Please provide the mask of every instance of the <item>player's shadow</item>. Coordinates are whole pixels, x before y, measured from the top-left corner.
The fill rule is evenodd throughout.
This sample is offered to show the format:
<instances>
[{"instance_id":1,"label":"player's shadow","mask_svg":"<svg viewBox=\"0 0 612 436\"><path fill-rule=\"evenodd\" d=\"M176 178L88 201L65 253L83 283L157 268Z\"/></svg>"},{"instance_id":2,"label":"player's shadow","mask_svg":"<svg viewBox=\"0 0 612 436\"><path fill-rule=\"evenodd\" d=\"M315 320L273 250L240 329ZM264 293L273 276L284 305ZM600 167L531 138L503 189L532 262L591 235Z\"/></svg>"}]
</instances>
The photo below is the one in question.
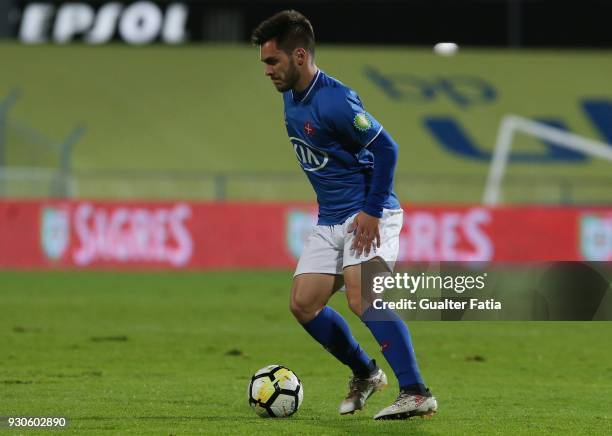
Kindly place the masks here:
<instances>
[{"instance_id":1,"label":"player's shadow","mask_svg":"<svg viewBox=\"0 0 612 436\"><path fill-rule=\"evenodd\" d=\"M540 320L551 320L584 321L593 320L600 306L609 287L608 280L593 266L579 262L556 262L549 267L540 278L537 289L534 293L534 307L533 319Z\"/></svg>"}]
</instances>

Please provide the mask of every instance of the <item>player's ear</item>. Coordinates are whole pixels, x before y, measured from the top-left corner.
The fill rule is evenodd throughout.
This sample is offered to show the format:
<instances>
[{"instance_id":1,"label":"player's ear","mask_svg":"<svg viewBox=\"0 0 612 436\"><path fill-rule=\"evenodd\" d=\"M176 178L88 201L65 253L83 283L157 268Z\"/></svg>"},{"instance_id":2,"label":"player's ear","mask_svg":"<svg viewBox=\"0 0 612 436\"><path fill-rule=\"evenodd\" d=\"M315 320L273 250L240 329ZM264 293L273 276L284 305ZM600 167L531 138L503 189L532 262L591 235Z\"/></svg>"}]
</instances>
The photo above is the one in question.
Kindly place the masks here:
<instances>
[{"instance_id":1,"label":"player's ear","mask_svg":"<svg viewBox=\"0 0 612 436\"><path fill-rule=\"evenodd\" d=\"M294 52L295 58L296 56L296 61L299 66L302 66L307 60L307 54L305 49L303 48L297 48Z\"/></svg>"}]
</instances>

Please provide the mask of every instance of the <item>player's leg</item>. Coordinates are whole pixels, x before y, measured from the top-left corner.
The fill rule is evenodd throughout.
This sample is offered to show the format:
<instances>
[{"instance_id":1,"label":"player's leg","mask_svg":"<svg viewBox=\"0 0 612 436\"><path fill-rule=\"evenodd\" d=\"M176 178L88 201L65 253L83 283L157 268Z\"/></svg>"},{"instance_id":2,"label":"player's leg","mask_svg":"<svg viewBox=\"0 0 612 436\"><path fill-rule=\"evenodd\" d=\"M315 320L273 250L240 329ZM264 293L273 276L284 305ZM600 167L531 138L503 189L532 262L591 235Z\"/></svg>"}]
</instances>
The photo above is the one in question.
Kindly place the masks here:
<instances>
[{"instance_id":1,"label":"player's leg","mask_svg":"<svg viewBox=\"0 0 612 436\"><path fill-rule=\"evenodd\" d=\"M389 271L389 262L396 261L399 245L399 236L403 221L402 211L385 211L380 223L381 247L375 252L356 257L354 251L350 250L353 235L346 234L344 258L345 266L343 271L347 293L347 299L351 310L361 318L378 342L385 358L393 370L399 382L400 394L396 402L376 415L375 419L404 418L416 415L424 415L432 413L437 409L436 401L425 386L419 370L408 327L396 313L388 309L375 309L371 306L372 294L366 289L362 289L361 276L362 265L366 265L372 272Z\"/></svg>"},{"instance_id":2,"label":"player's leg","mask_svg":"<svg viewBox=\"0 0 612 436\"><path fill-rule=\"evenodd\" d=\"M343 285L342 273L343 237L342 226L322 226L316 225L306 243L295 271L290 304L291 311L307 332L326 349L340 361L351 368L354 374L367 375L374 364L353 337L347 324L341 315L326 305L331 295Z\"/></svg>"},{"instance_id":3,"label":"player's leg","mask_svg":"<svg viewBox=\"0 0 612 436\"><path fill-rule=\"evenodd\" d=\"M362 295L361 282L361 271L362 265L355 265L345 268L344 273L347 300L352 311L361 319L371 332L381 347L383 354L396 375L401 389L409 389L422 393L426 392L422 376L419 370L409 330L404 322L394 311L386 309L375 309L370 305L366 295ZM375 267L380 263L377 258L367 262L369 268Z\"/></svg>"},{"instance_id":4,"label":"player's leg","mask_svg":"<svg viewBox=\"0 0 612 436\"><path fill-rule=\"evenodd\" d=\"M291 295L290 308L293 314L307 332L328 351L341 362L350 367L354 374L358 376L368 376L375 364L360 346L353 336L344 318L330 307L326 305L331 295L343 285L342 276L329 274L313 273L304 273L294 277Z\"/></svg>"},{"instance_id":5,"label":"player's leg","mask_svg":"<svg viewBox=\"0 0 612 436\"><path fill-rule=\"evenodd\" d=\"M381 351L397 377L400 388L400 394L394 403L377 414L374 419L402 419L414 416L429 416L437 411L437 402L425 385L418 366L408 327L394 311L387 309L373 309L369 292L362 292L361 279L361 271L362 265L354 265L345 268L344 275L347 292L347 300L352 311L359 316L374 336L381 347ZM381 266L385 263L378 257L367 262L366 267L372 270L377 269L382 270Z\"/></svg>"},{"instance_id":6,"label":"player's leg","mask_svg":"<svg viewBox=\"0 0 612 436\"><path fill-rule=\"evenodd\" d=\"M308 333L341 362L350 367L353 373L349 383L349 392L340 405L339 412L343 414L353 413L363 408L368 397L374 392L387 385L386 375L377 367L375 363L360 346L353 336L348 325L342 316L326 304L333 293L343 285L342 276L338 275L308 273L294 277L290 307L293 314Z\"/></svg>"}]
</instances>

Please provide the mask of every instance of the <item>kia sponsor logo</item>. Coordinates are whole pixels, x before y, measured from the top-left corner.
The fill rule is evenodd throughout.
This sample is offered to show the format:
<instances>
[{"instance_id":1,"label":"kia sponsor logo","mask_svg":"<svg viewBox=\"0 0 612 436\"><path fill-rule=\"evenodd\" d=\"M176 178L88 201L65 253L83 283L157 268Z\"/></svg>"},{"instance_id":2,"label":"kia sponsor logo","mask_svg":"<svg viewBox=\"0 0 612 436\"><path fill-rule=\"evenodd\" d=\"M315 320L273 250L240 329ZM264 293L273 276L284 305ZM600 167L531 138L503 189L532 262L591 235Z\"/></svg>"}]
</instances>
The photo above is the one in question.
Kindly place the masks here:
<instances>
[{"instance_id":1,"label":"kia sponsor logo","mask_svg":"<svg viewBox=\"0 0 612 436\"><path fill-rule=\"evenodd\" d=\"M293 137L289 137L293 146L297 158L303 170L311 172L317 171L326 166L329 159L328 154L322 150L318 150L301 139Z\"/></svg>"},{"instance_id":2,"label":"kia sponsor logo","mask_svg":"<svg viewBox=\"0 0 612 436\"><path fill-rule=\"evenodd\" d=\"M127 43L140 45L150 43L158 39L169 44L177 44L186 41L187 35L185 28L188 16L188 7L183 3L171 3L164 7L149 1L139 1L131 4L116 2L104 3L97 8L87 3L77 2L65 3L59 6L49 3L29 3L23 9L19 32L20 40L25 43L43 43L51 40L57 43L67 43L78 38L90 44L103 44L117 36Z\"/></svg>"},{"instance_id":3,"label":"kia sponsor logo","mask_svg":"<svg viewBox=\"0 0 612 436\"><path fill-rule=\"evenodd\" d=\"M494 247L491 237L488 233L486 227L492 220L491 211L483 208L474 208L463 211L447 211L436 213L425 211L411 211L405 215L405 226L401 236L399 261L490 261L494 254Z\"/></svg>"}]
</instances>

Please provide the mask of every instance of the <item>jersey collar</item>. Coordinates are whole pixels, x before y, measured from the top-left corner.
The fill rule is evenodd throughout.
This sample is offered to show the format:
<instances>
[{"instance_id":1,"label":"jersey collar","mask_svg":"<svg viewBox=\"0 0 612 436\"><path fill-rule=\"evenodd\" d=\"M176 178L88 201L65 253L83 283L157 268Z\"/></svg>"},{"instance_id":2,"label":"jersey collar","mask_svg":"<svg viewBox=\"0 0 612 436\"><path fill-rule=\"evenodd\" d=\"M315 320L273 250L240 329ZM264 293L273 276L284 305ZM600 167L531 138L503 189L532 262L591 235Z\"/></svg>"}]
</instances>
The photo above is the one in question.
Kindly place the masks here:
<instances>
[{"instance_id":1,"label":"jersey collar","mask_svg":"<svg viewBox=\"0 0 612 436\"><path fill-rule=\"evenodd\" d=\"M299 103L305 101L310 93L314 87L320 75L321 71L319 68L314 78L311 82L302 98L298 101L295 100L295 95L293 91L292 89L291 92L292 98L295 103Z\"/></svg>"}]
</instances>

